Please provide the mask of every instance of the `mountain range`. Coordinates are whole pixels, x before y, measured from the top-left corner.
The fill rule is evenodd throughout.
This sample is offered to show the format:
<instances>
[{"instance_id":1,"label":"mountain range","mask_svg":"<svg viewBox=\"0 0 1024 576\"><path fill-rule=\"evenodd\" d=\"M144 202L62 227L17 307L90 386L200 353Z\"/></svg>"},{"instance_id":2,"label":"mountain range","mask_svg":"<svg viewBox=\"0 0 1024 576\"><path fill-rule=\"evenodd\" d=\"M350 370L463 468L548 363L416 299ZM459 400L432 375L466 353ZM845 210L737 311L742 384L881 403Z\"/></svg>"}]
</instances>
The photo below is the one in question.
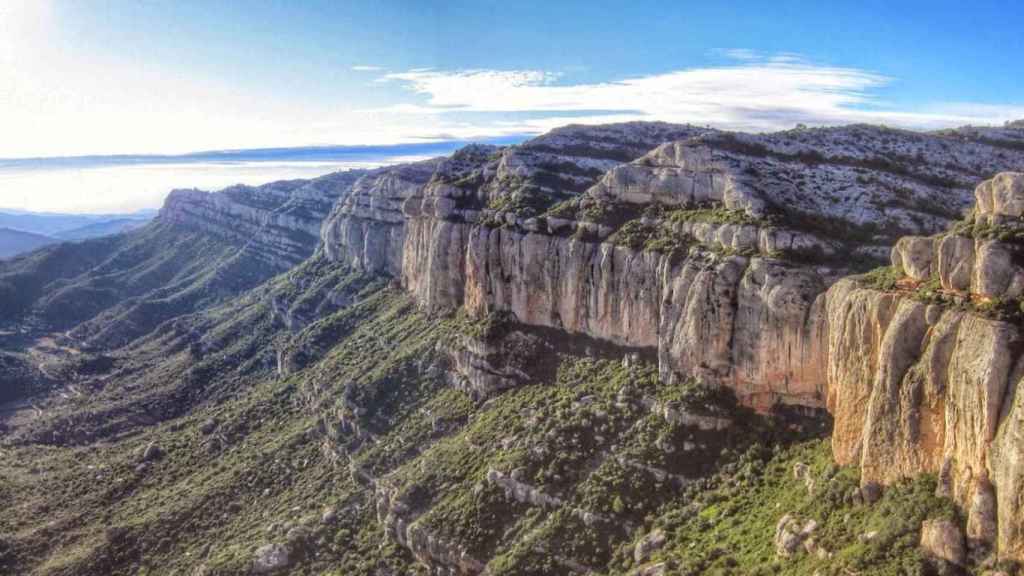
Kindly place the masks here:
<instances>
[{"instance_id":1,"label":"mountain range","mask_svg":"<svg viewBox=\"0 0 1024 576\"><path fill-rule=\"evenodd\" d=\"M74 241L120 233L145 225L156 215L156 211L147 210L129 214L116 214L106 215L38 213L23 211L0 211L0 258L5 258L31 251L44 245L62 241Z\"/></svg>"},{"instance_id":2,"label":"mountain range","mask_svg":"<svg viewBox=\"0 0 1024 576\"><path fill-rule=\"evenodd\" d=\"M52 245L0 262L0 497L13 504L0 513L0 571L19 574L313 574L664 575L677 574L1015 574L1024 560L1024 443L1024 397L1015 395L1024 370L1024 128L1014 124L923 133L865 125L746 134L687 125L640 123L564 127L514 146L468 145L447 156L380 168L210 191L173 190L153 221L123 233Z\"/></svg>"}]
</instances>

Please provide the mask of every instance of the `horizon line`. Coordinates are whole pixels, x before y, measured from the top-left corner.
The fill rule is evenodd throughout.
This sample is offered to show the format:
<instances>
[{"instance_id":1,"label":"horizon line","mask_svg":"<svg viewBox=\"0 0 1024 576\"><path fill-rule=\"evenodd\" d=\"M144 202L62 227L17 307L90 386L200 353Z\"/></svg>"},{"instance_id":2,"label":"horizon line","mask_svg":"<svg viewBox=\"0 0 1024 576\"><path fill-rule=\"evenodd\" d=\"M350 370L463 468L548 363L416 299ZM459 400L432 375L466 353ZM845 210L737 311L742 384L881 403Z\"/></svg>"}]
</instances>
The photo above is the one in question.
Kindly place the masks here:
<instances>
[{"instance_id":1,"label":"horizon line","mask_svg":"<svg viewBox=\"0 0 1024 576\"><path fill-rule=\"evenodd\" d=\"M435 150L439 151L479 143L498 145L510 145L517 144L536 135L531 133L516 134L490 137L440 139L416 142L402 142L391 144L335 144L199 150L177 154L143 153L92 154L72 155L16 157L0 157L0 168L24 167L41 163L54 164L93 164L98 165L128 163L173 163L177 161L216 160L226 161L241 160L240 156L249 156L243 160L257 161L282 159L271 155L292 153L323 154L371 155L404 150L411 152ZM330 155L321 159L328 160L336 157Z\"/></svg>"}]
</instances>

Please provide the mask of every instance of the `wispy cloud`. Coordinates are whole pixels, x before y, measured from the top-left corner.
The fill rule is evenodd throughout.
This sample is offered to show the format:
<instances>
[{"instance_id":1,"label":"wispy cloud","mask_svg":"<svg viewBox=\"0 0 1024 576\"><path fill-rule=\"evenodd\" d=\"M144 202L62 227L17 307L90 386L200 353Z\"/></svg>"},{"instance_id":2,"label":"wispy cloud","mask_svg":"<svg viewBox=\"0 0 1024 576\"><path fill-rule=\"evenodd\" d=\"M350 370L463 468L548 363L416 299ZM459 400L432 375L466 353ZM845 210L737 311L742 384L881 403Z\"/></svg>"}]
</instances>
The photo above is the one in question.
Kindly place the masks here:
<instances>
[{"instance_id":1,"label":"wispy cloud","mask_svg":"<svg viewBox=\"0 0 1024 576\"><path fill-rule=\"evenodd\" d=\"M353 67L366 76L356 106L343 99L305 97L301 90L286 93L248 93L218 79L187 79L120 60L83 66L38 32L33 42L16 43L11 66L0 65L0 126L17 137L0 140L0 158L119 153L179 153L197 150L318 145L378 145L451 138L474 139L535 134L569 123L593 124L637 120L659 120L758 131L788 128L797 123L816 125L866 122L918 128L934 128L970 124L993 124L1024 116L1024 105L1016 107L966 102L923 102L909 110L886 104L883 90L897 80L870 70L819 64L792 54L764 54L749 50L725 50L721 64L615 78L602 82L577 82L580 73L563 70L432 69L388 70L367 64ZM0 64L4 63L4 35L0 33ZM95 69L105 70L104 82L97 81Z\"/></svg>"},{"instance_id":2,"label":"wispy cloud","mask_svg":"<svg viewBox=\"0 0 1024 576\"><path fill-rule=\"evenodd\" d=\"M754 50L745 48L720 48L711 50L711 54L713 55L741 61L749 61L756 60L762 57L760 53Z\"/></svg>"},{"instance_id":3,"label":"wispy cloud","mask_svg":"<svg viewBox=\"0 0 1024 576\"><path fill-rule=\"evenodd\" d=\"M914 110L887 107L877 93L894 80L869 70L816 64L792 53L765 55L746 49L720 50L721 55L737 62L727 65L677 70L598 83L570 83L560 74L539 70L414 70L379 75L377 82L395 83L421 98L421 102L393 107L393 112L454 119L467 113L476 113L472 121L480 132L510 130L524 132L537 131L568 122L601 122L642 119L708 124L728 128L760 131L787 128L798 122L813 125L866 122L918 128L932 128L971 123L993 123L1024 114L1024 107L930 103ZM512 124L496 116L514 111L521 117ZM487 113L496 117L489 123Z\"/></svg>"}]
</instances>

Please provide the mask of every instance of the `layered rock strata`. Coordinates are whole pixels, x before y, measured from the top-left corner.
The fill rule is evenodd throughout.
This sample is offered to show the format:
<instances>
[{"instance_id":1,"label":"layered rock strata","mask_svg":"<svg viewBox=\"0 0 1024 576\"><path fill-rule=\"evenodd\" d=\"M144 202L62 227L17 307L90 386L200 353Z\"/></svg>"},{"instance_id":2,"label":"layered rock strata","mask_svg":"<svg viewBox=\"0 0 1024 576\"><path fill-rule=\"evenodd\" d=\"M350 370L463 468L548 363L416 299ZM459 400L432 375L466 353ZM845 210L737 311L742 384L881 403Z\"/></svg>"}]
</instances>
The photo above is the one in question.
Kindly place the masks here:
<instances>
[{"instance_id":1,"label":"layered rock strata","mask_svg":"<svg viewBox=\"0 0 1024 576\"><path fill-rule=\"evenodd\" d=\"M276 182L256 187L238 185L213 193L197 190L175 190L170 193L159 215L159 220L181 226L195 228L214 235L231 239L274 267L286 269L298 264L311 255L318 245L322 223L336 202L348 193L351 187L364 172L359 170L336 173L310 180L293 180Z\"/></svg>"}]
</instances>

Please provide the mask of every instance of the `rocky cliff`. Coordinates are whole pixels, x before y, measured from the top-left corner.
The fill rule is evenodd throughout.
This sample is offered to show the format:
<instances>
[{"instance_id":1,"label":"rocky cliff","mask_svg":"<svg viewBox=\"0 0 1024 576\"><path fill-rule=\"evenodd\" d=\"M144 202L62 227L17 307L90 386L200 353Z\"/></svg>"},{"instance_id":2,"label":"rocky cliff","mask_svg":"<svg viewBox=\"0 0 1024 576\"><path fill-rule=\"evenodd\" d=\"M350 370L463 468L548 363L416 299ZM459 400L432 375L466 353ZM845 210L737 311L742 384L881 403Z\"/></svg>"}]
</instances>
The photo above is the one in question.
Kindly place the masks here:
<instances>
[{"instance_id":1,"label":"rocky cliff","mask_svg":"<svg viewBox=\"0 0 1024 576\"><path fill-rule=\"evenodd\" d=\"M12 413L0 411L0 485L16 504L0 515L0 572L39 574L134 574L140 571L239 576L252 573L445 574L536 574L901 573L928 565L923 555L973 567L994 567L994 555L1021 561L1021 397L1021 177L1001 170L1024 168L1024 131L1012 127L923 134L860 126L745 136L665 123L564 128L515 147L470 146L447 158L214 194L177 191L152 227L112 240L56 247L0 268L0 304L65 321L49 347L87 342L104 354L15 350L8 364L38 380L40 394Z\"/></svg>"},{"instance_id":2,"label":"rocky cliff","mask_svg":"<svg viewBox=\"0 0 1024 576\"><path fill-rule=\"evenodd\" d=\"M625 346L656 350L664 379L693 375L729 384L749 403L764 409L779 401L824 407L824 336L818 320L819 297L838 277L885 260L890 246L903 234L931 233L943 228L969 208L972 183L1006 165L1024 166L1024 153L1009 147L999 147L979 137L952 145L953 135L930 135L865 126L748 135L663 125L631 124L606 127L569 127L518 146L503 148L473 146L446 159L383 170L363 178L324 226L323 241L331 258L395 276L429 310L465 309L477 317L510 312L518 322L592 336Z\"/></svg>"},{"instance_id":3,"label":"rocky cliff","mask_svg":"<svg viewBox=\"0 0 1024 576\"><path fill-rule=\"evenodd\" d=\"M175 190L170 193L159 216L160 221L197 229L232 240L281 271L296 265L312 254L319 241L321 225L334 204L348 192L363 172L356 170L336 173L310 180L279 181L256 187L236 185L215 193L196 190Z\"/></svg>"},{"instance_id":4,"label":"rocky cliff","mask_svg":"<svg viewBox=\"0 0 1024 576\"><path fill-rule=\"evenodd\" d=\"M388 169L364 177L324 226L323 240L331 258L396 277L427 311L463 310L474 318L502 317L517 325L591 338L656 356L662 382L682 382L692 377L729 386L743 403L766 412L781 403L829 410L835 417L834 451L838 462L860 464L864 483L888 483L924 472L941 472L951 495L970 512L971 539L996 543L995 499L1000 499L999 550L1020 557L1016 456L1004 457L993 467L990 456L1017 442L1011 385L1018 352L1016 325L909 297L899 291L875 291L846 276L892 261L908 277L899 284L931 282L963 301L1017 298L1024 286L1015 244L1007 241L1006 223L1020 217L1018 177L1004 174L972 191L975 183L1003 169L1024 167L1020 132L1010 128L923 134L863 126L751 135L682 128L680 137L651 146L622 144L641 142L650 129L643 124L608 128L570 128L515 148L470 147L447 159ZM484 396L524 380L531 361L516 358L524 333L514 330L496 341L468 341L449 347L454 369L469 389ZM927 237L953 225L968 213L976 196L978 206L968 232ZM654 139L664 138L666 128L658 125Z\"/></svg>"},{"instance_id":5,"label":"rocky cliff","mask_svg":"<svg viewBox=\"0 0 1024 576\"><path fill-rule=\"evenodd\" d=\"M1019 457L1023 438L1021 398L1016 394L1024 365L1021 360L1024 343L1020 334L1022 276L1024 173L1003 173L977 187L974 214L951 231L937 236L904 238L893 248L892 267L883 281L870 277L846 279L831 287L826 295L828 332L828 405L835 418L833 445L837 462L859 464L863 482L889 483L925 472L940 474L940 486L967 510L967 535L974 548L996 545L1000 555L1020 558L1024 552L1024 515L1020 500L1024 471Z\"/></svg>"}]
</instances>

